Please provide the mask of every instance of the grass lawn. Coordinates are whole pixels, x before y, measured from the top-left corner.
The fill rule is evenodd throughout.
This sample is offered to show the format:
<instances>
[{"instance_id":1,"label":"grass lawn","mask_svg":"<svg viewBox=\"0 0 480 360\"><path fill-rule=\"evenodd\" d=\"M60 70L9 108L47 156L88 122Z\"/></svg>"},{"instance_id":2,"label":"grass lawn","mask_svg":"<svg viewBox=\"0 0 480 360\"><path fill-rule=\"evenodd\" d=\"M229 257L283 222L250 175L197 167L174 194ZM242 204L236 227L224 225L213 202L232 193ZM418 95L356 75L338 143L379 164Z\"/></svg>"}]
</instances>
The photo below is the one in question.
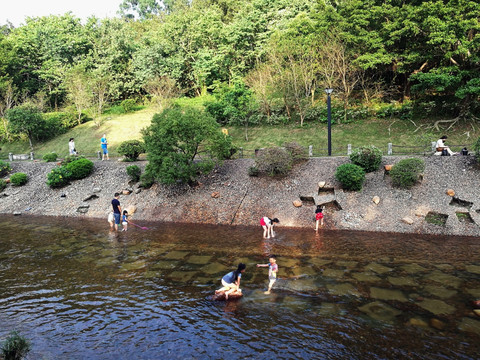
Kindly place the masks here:
<instances>
[{"instance_id":1,"label":"grass lawn","mask_svg":"<svg viewBox=\"0 0 480 360\"><path fill-rule=\"evenodd\" d=\"M332 155L346 155L347 144L357 147L365 145L374 145L380 148L386 154L388 142L394 144L394 154L405 153L421 153L430 147L430 143L446 133L449 137L448 145L467 145L472 152L471 146L480 135L480 130L475 128L469 123L459 124L448 132L444 130L436 131L426 125L432 124L433 120L415 121L388 119L372 119L349 124L332 125ZM152 116L158 111L153 107L147 107L141 110L127 114L104 114L102 124L98 129L91 120L74 128L67 133L43 143L34 144L35 158L41 158L45 153L54 152L63 157L68 154L68 142L70 137L74 137L76 148L80 154L90 157L95 157L100 148L100 139L105 132L109 143L109 151L111 156L118 156L116 149L121 142L133 139L141 139L141 130L150 124ZM245 129L241 127L228 127L229 133L233 138L236 145L244 148L245 156L252 156L254 149L281 145L286 142L294 141L304 146L313 145L314 156L327 155L327 125L318 123L307 123L302 127L296 124L286 125L252 127L248 129L248 142L245 138ZM0 159L7 159L9 152L17 154L30 152L28 141L17 141L19 142L1 144ZM180 101L183 105L202 106L199 99L184 99ZM459 151L462 147L453 147L453 151ZM406 146L407 148L395 147Z\"/></svg>"}]
</instances>

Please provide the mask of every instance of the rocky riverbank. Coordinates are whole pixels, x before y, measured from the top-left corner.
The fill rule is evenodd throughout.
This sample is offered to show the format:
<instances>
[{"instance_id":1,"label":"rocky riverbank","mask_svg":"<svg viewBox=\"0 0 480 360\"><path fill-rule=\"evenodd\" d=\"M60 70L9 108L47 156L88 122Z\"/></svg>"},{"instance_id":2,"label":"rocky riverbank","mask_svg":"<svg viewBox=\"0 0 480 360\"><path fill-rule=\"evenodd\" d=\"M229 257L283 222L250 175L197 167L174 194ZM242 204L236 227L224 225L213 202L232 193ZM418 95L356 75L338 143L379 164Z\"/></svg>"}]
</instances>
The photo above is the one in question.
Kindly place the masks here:
<instances>
[{"instance_id":1,"label":"rocky riverbank","mask_svg":"<svg viewBox=\"0 0 480 360\"><path fill-rule=\"evenodd\" d=\"M440 157L432 156L424 158L426 165L423 181L410 190L401 190L392 187L389 175L383 170L383 165L397 163L401 157L384 157L381 169L368 175L362 192L344 192L334 177L335 170L340 165L349 161L348 157L315 158L295 167L290 176L278 179L248 176L248 168L255 163L251 158L227 161L207 176L201 178L198 186L193 188L183 185L168 187L155 184L151 189L142 189L129 181L125 168L132 163L96 161L93 174L86 179L73 181L70 185L60 189L50 189L46 184L46 174L56 165L52 163L34 162L11 162L13 172L25 172L29 178L28 184L21 187L8 186L0 195L0 213L30 215L106 218L111 207L110 202L115 192L123 193L120 198L122 206L136 209L132 219L168 222L201 223L231 225L258 225L262 216L279 217L281 226L314 228L314 212L316 204L325 204L325 228L391 232L480 236L480 169L471 156ZM454 190L455 196L450 196L446 193L448 189ZM137 162L142 169L145 162ZM325 182L324 187L319 187L320 182Z\"/></svg>"}]
</instances>

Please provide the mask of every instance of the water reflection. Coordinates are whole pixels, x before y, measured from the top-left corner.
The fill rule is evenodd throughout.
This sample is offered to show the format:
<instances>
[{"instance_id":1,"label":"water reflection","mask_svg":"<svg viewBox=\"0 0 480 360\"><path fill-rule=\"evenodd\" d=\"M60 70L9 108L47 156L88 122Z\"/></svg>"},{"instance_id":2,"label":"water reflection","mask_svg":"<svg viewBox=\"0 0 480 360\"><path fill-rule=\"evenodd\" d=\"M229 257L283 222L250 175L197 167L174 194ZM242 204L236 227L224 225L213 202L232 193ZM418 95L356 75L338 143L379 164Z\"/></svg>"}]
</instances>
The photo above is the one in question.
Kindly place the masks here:
<instances>
[{"instance_id":1,"label":"water reflection","mask_svg":"<svg viewBox=\"0 0 480 360\"><path fill-rule=\"evenodd\" d=\"M476 359L479 351L480 319L473 314L468 301L480 297L480 242L477 238L404 236L399 235L283 229L278 227L276 238L264 240L260 228L143 224L151 230L132 228L126 233L111 233L104 221L45 218L15 218L6 216L1 219L0 262L0 338L4 337L11 329L16 329L33 341L32 358L59 359L78 359L237 358L308 358L353 359L361 358ZM248 265L242 281L244 296L240 301L212 302L211 296L225 273L235 268L240 261ZM279 278L270 296L263 293L268 283L266 272L254 266L271 253L278 255Z\"/></svg>"}]
</instances>

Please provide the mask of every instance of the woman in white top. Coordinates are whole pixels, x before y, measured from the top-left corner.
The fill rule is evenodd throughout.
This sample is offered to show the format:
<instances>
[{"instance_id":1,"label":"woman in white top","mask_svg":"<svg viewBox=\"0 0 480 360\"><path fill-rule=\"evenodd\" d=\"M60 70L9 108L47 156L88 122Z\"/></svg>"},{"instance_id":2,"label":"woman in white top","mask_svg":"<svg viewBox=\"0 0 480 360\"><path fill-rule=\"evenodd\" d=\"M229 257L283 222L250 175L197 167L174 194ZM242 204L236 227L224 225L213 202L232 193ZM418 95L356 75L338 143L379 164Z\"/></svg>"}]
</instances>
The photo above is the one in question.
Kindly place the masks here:
<instances>
[{"instance_id":1,"label":"woman in white top","mask_svg":"<svg viewBox=\"0 0 480 360\"><path fill-rule=\"evenodd\" d=\"M70 138L69 142L68 146L69 144L69 154L72 155L76 155L76 151L75 147L74 138Z\"/></svg>"},{"instance_id":2,"label":"woman in white top","mask_svg":"<svg viewBox=\"0 0 480 360\"><path fill-rule=\"evenodd\" d=\"M448 137L444 135L437 141L436 146L436 150L435 155L442 155L442 151L445 150L447 151L450 156L452 155L456 155L457 153L452 152L449 147L444 144L446 143L444 143L447 138Z\"/></svg>"}]
</instances>

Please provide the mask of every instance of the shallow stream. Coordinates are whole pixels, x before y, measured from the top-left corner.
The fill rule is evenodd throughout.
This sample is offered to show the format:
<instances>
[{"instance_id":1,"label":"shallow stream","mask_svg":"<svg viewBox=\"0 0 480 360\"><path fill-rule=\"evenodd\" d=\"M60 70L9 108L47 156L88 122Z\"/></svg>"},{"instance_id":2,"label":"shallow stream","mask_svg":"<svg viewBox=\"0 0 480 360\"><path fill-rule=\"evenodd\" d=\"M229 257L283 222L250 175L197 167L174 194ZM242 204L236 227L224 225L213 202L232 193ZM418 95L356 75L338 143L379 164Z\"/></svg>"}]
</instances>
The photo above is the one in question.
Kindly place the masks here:
<instances>
[{"instance_id":1,"label":"shallow stream","mask_svg":"<svg viewBox=\"0 0 480 360\"><path fill-rule=\"evenodd\" d=\"M10 331L16 329L34 344L28 359L334 359L477 359L480 352L480 318L473 313L470 301L480 298L480 238L447 237L336 231L295 230L278 227L275 240L263 240L262 228L205 226L180 224L140 223L150 229L144 230L131 226L128 232L110 233L106 221L37 217L17 217L3 216L0 221L0 340L4 340ZM237 301L221 302L210 299L224 274L234 269L240 261L248 265L242 280L243 298ZM256 268L255 263L268 263L266 255L276 253L279 267L279 278L270 296L264 294L267 284L267 268Z\"/></svg>"}]
</instances>

